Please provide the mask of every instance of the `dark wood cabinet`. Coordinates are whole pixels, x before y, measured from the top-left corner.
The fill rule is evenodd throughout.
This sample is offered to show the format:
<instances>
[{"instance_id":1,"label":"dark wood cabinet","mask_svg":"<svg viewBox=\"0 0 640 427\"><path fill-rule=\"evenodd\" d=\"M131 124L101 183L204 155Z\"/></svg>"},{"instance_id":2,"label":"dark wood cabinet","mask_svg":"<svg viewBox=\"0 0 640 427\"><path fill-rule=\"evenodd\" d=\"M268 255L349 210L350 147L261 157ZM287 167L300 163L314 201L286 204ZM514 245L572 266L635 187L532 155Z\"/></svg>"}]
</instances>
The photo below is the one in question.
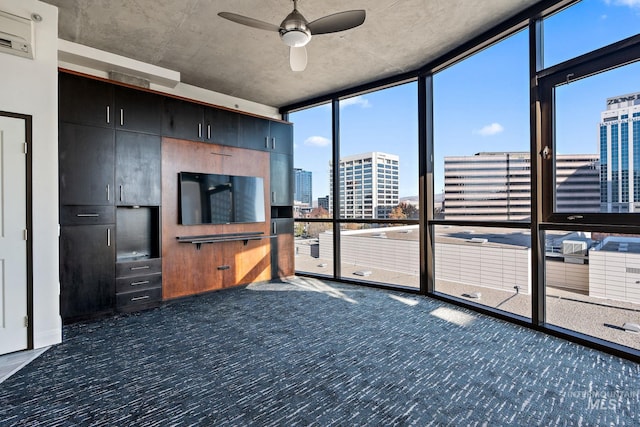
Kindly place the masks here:
<instances>
[{"instance_id":1,"label":"dark wood cabinet","mask_svg":"<svg viewBox=\"0 0 640 427\"><path fill-rule=\"evenodd\" d=\"M116 309L119 311L128 311L157 306L161 300L162 296L162 266L160 257L153 259L146 259L135 261L116 263Z\"/></svg>"},{"instance_id":2,"label":"dark wood cabinet","mask_svg":"<svg viewBox=\"0 0 640 427\"><path fill-rule=\"evenodd\" d=\"M135 131L159 135L161 130L162 116L162 105L163 97L152 93L121 87L116 87L114 94L115 105L114 118L115 129L119 129Z\"/></svg>"},{"instance_id":3,"label":"dark wood cabinet","mask_svg":"<svg viewBox=\"0 0 640 427\"><path fill-rule=\"evenodd\" d=\"M202 141L205 130L203 124L204 107L201 105L171 98L165 98L163 105L162 134L173 138L191 140Z\"/></svg>"},{"instance_id":4,"label":"dark wood cabinet","mask_svg":"<svg viewBox=\"0 0 640 427\"><path fill-rule=\"evenodd\" d=\"M59 120L63 122L81 124L93 126L110 127L114 127L114 113L113 98L114 86L105 82L89 79L74 75L65 73L59 73Z\"/></svg>"},{"instance_id":5,"label":"dark wood cabinet","mask_svg":"<svg viewBox=\"0 0 640 427\"><path fill-rule=\"evenodd\" d=\"M294 252L294 222L293 218L279 218L272 219L271 226L272 235L271 244L271 265L272 279L282 278L293 275L295 271Z\"/></svg>"},{"instance_id":6,"label":"dark wood cabinet","mask_svg":"<svg viewBox=\"0 0 640 427\"><path fill-rule=\"evenodd\" d=\"M272 206L293 206L294 183L293 174L293 156L291 155L272 152L270 160L270 172L271 190L270 194Z\"/></svg>"},{"instance_id":7,"label":"dark wood cabinet","mask_svg":"<svg viewBox=\"0 0 640 427\"><path fill-rule=\"evenodd\" d=\"M265 119L260 118L247 115L240 115L238 119L239 121L238 128L238 147L264 151L269 150L269 121Z\"/></svg>"},{"instance_id":8,"label":"dark wood cabinet","mask_svg":"<svg viewBox=\"0 0 640 427\"><path fill-rule=\"evenodd\" d=\"M293 127L291 124L279 122L271 121L270 124L269 134L270 138L270 149L274 152L293 155Z\"/></svg>"},{"instance_id":9,"label":"dark wood cabinet","mask_svg":"<svg viewBox=\"0 0 640 427\"><path fill-rule=\"evenodd\" d=\"M106 128L61 123L59 127L59 179L60 205L106 205L113 204L114 190L114 131Z\"/></svg>"},{"instance_id":10,"label":"dark wood cabinet","mask_svg":"<svg viewBox=\"0 0 640 427\"><path fill-rule=\"evenodd\" d=\"M126 206L136 205L155 206L161 204L161 140L159 136L133 132L119 131L116 133L115 152L115 195L116 204Z\"/></svg>"},{"instance_id":11,"label":"dark wood cabinet","mask_svg":"<svg viewBox=\"0 0 640 427\"><path fill-rule=\"evenodd\" d=\"M239 123L238 114L226 110L214 108L204 108L204 123L203 140L211 143L229 146L238 146L238 135Z\"/></svg>"},{"instance_id":12,"label":"dark wood cabinet","mask_svg":"<svg viewBox=\"0 0 640 427\"><path fill-rule=\"evenodd\" d=\"M112 223L102 225L77 225L61 227L60 246L60 278L61 290L60 295L61 315L64 320L73 320L108 313L112 310L114 301L114 263L115 259L114 228Z\"/></svg>"},{"instance_id":13,"label":"dark wood cabinet","mask_svg":"<svg viewBox=\"0 0 640 427\"><path fill-rule=\"evenodd\" d=\"M136 131L155 134L159 134L161 129L162 107L163 97L157 94L120 86L115 86L109 83L60 72L59 79L59 120L63 122Z\"/></svg>"}]
</instances>

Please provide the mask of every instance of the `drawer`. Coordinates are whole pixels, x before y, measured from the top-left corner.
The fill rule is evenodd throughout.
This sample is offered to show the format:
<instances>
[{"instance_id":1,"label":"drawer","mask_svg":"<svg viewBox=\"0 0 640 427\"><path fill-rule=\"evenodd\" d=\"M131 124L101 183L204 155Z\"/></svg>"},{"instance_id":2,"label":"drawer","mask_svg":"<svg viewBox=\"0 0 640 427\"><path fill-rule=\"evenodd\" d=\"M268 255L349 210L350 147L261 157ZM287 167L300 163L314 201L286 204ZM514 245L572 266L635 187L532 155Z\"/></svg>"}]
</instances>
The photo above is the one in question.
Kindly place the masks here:
<instances>
[{"instance_id":1,"label":"drawer","mask_svg":"<svg viewBox=\"0 0 640 427\"><path fill-rule=\"evenodd\" d=\"M162 285L162 277L161 273L155 273L155 274L136 276L122 277L116 279L116 293L133 292L154 288L160 288Z\"/></svg>"},{"instance_id":2,"label":"drawer","mask_svg":"<svg viewBox=\"0 0 640 427\"><path fill-rule=\"evenodd\" d=\"M145 275L156 273L161 273L162 269L162 262L161 258L152 258L143 260L127 262L122 262L116 263L116 278L132 276Z\"/></svg>"},{"instance_id":3,"label":"drawer","mask_svg":"<svg viewBox=\"0 0 640 427\"><path fill-rule=\"evenodd\" d=\"M154 289L149 289L131 292L121 293L116 294L116 308L120 309L125 308L132 308L158 303L161 301L162 295L162 288L152 288Z\"/></svg>"},{"instance_id":4,"label":"drawer","mask_svg":"<svg viewBox=\"0 0 640 427\"><path fill-rule=\"evenodd\" d=\"M107 224L115 224L115 206L60 206L60 225L84 225Z\"/></svg>"}]
</instances>

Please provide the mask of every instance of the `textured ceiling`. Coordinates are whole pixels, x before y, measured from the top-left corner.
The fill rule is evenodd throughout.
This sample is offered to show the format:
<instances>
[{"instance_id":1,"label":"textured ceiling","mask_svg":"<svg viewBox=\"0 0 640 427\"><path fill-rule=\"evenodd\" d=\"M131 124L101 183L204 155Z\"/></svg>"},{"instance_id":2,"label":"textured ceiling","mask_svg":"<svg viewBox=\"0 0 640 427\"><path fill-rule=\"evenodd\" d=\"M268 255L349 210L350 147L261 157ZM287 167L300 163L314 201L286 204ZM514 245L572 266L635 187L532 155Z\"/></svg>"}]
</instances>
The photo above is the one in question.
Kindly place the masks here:
<instances>
[{"instance_id":1,"label":"textured ceiling","mask_svg":"<svg viewBox=\"0 0 640 427\"><path fill-rule=\"evenodd\" d=\"M59 38L181 72L181 82L264 104L278 107L413 70L469 40L539 0L299 0L298 8L308 21L343 10L366 9L367 16L364 25L345 32L315 36L307 46L309 59L306 71L294 72L289 69L288 48L280 40L278 34L242 26L221 18L216 14L221 11L233 12L278 25L293 8L291 0L42 0L59 7Z\"/></svg>"}]
</instances>

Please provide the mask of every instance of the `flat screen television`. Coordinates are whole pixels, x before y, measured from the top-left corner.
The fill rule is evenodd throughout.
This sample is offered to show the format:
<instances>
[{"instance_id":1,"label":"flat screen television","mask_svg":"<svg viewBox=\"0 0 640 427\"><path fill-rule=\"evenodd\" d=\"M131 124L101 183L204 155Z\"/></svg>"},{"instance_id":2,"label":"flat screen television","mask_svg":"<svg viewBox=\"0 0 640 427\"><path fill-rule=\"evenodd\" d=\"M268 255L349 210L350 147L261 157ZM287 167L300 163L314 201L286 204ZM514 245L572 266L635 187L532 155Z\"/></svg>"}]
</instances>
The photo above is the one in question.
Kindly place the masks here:
<instances>
[{"instance_id":1,"label":"flat screen television","mask_svg":"<svg viewBox=\"0 0 640 427\"><path fill-rule=\"evenodd\" d=\"M179 172L179 223L185 225L208 224L254 223L265 221L264 185L262 177L227 175L187 172Z\"/></svg>"}]
</instances>

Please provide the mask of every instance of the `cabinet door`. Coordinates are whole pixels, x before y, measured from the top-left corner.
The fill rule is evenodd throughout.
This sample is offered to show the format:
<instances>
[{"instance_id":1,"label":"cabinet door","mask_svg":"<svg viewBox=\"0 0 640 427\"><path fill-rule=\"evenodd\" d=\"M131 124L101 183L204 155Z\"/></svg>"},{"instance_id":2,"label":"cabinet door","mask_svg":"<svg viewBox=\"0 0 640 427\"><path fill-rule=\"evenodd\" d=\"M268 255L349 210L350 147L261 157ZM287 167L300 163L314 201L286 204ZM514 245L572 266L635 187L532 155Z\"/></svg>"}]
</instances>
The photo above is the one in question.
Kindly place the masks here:
<instances>
[{"instance_id":1,"label":"cabinet door","mask_svg":"<svg viewBox=\"0 0 640 427\"><path fill-rule=\"evenodd\" d=\"M294 222L293 218L286 218L284 219L272 219L271 232L276 236L271 239L271 263L272 279L282 278L293 275L295 271L294 250Z\"/></svg>"},{"instance_id":2,"label":"cabinet door","mask_svg":"<svg viewBox=\"0 0 640 427\"><path fill-rule=\"evenodd\" d=\"M97 314L110 311L113 307L115 291L114 270L114 256L113 225L81 225L77 226L61 226L60 245L60 280L61 290L60 294L61 314L63 319L69 319Z\"/></svg>"},{"instance_id":3,"label":"cabinet door","mask_svg":"<svg viewBox=\"0 0 640 427\"><path fill-rule=\"evenodd\" d=\"M116 131L116 205L133 205L156 206L161 204L161 138L158 136L133 132Z\"/></svg>"},{"instance_id":4,"label":"cabinet door","mask_svg":"<svg viewBox=\"0 0 640 427\"><path fill-rule=\"evenodd\" d=\"M73 75L64 73L59 73L59 120L65 122L83 124L94 126L113 127L114 112L113 103L113 86L107 83Z\"/></svg>"},{"instance_id":5,"label":"cabinet door","mask_svg":"<svg viewBox=\"0 0 640 427\"><path fill-rule=\"evenodd\" d=\"M155 134L159 135L161 131L162 115L162 96L138 90L121 87L115 87L115 125L116 129L130 130Z\"/></svg>"},{"instance_id":6,"label":"cabinet door","mask_svg":"<svg viewBox=\"0 0 640 427\"><path fill-rule=\"evenodd\" d=\"M59 129L59 175L60 205L113 205L114 177L114 130L102 128L61 123Z\"/></svg>"},{"instance_id":7,"label":"cabinet door","mask_svg":"<svg viewBox=\"0 0 640 427\"><path fill-rule=\"evenodd\" d=\"M293 126L290 124L272 121L270 124L270 149L275 152L293 155Z\"/></svg>"},{"instance_id":8,"label":"cabinet door","mask_svg":"<svg viewBox=\"0 0 640 427\"><path fill-rule=\"evenodd\" d=\"M271 192L271 206L289 206L293 205L294 180L293 177L293 156L286 154L272 152L270 158L270 170Z\"/></svg>"},{"instance_id":9,"label":"cabinet door","mask_svg":"<svg viewBox=\"0 0 640 427\"><path fill-rule=\"evenodd\" d=\"M230 111L213 108L206 108L204 122L205 122L204 135L204 141L216 144L231 146L238 146L238 114Z\"/></svg>"},{"instance_id":10,"label":"cabinet door","mask_svg":"<svg viewBox=\"0 0 640 427\"><path fill-rule=\"evenodd\" d=\"M245 148L265 151L270 149L268 137L269 133L269 122L268 120L246 115L239 115L239 129L238 134L239 140L238 144L240 148Z\"/></svg>"},{"instance_id":11,"label":"cabinet door","mask_svg":"<svg viewBox=\"0 0 640 427\"><path fill-rule=\"evenodd\" d=\"M203 138L203 106L198 104L192 103L171 98L165 98L164 103L162 131L163 135L176 138L183 139L201 141Z\"/></svg>"}]
</instances>

